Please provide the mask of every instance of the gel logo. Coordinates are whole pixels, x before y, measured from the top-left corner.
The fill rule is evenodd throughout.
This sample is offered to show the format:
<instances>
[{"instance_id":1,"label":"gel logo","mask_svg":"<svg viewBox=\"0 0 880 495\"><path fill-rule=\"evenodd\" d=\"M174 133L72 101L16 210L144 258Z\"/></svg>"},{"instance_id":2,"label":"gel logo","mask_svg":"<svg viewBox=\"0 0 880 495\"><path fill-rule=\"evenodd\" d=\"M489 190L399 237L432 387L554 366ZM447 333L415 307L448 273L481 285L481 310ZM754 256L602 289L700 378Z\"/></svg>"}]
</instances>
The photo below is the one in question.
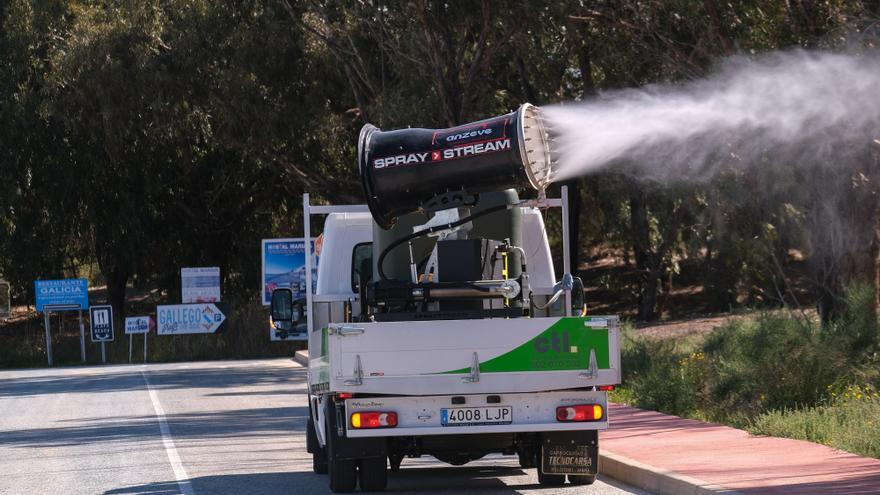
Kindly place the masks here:
<instances>
[{"instance_id":1,"label":"gel logo","mask_svg":"<svg viewBox=\"0 0 880 495\"><path fill-rule=\"evenodd\" d=\"M573 350L569 343L569 335L567 331L562 332L561 336L554 331L550 337L539 337L535 339L534 344L535 351L539 353L545 353L551 350L555 352L570 352Z\"/></svg>"}]
</instances>

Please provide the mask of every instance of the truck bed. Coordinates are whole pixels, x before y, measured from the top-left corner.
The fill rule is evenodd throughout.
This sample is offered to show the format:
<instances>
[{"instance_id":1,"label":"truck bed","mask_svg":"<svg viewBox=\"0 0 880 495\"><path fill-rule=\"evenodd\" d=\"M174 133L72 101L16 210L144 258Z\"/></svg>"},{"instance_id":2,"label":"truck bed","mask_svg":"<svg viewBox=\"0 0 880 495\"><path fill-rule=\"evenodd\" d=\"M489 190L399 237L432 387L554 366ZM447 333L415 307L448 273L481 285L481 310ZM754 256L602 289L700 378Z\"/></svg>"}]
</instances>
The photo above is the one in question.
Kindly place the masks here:
<instances>
[{"instance_id":1,"label":"truck bed","mask_svg":"<svg viewBox=\"0 0 880 495\"><path fill-rule=\"evenodd\" d=\"M560 390L620 383L619 344L619 322L617 316L591 316L587 317L561 317L407 322L382 322L331 324L326 328L325 353L310 360L310 384L314 390L395 395L431 395L528 392Z\"/></svg>"}]
</instances>

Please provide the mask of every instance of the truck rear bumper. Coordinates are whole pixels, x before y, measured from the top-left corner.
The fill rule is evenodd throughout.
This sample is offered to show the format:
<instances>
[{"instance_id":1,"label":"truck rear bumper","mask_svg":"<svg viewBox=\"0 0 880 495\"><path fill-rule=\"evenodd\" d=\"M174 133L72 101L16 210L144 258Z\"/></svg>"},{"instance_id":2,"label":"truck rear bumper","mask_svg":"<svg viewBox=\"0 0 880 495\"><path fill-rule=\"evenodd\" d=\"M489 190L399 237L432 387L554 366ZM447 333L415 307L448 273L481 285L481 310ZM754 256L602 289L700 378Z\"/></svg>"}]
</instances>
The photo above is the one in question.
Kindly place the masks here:
<instances>
[{"instance_id":1,"label":"truck rear bumper","mask_svg":"<svg viewBox=\"0 0 880 495\"><path fill-rule=\"evenodd\" d=\"M383 397L345 399L346 436L353 438L508 433L541 432L608 429L607 392L577 390L512 394L484 394L451 396ZM397 414L396 426L371 429L367 428L353 428L352 415L359 412L392 412ZM603 412L600 419L595 421L558 421L556 408L587 404L601 406Z\"/></svg>"}]
</instances>

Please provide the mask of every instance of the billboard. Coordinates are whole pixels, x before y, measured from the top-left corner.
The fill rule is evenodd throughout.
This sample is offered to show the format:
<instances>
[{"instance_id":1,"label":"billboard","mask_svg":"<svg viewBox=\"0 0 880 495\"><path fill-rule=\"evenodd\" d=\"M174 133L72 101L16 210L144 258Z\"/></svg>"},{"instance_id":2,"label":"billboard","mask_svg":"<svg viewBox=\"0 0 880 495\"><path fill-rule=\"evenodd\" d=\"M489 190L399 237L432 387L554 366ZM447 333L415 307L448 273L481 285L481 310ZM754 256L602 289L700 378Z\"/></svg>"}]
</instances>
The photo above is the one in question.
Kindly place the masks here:
<instances>
[{"instance_id":1,"label":"billboard","mask_svg":"<svg viewBox=\"0 0 880 495\"><path fill-rule=\"evenodd\" d=\"M304 238L286 238L282 239L262 239L262 305L270 305L272 291L278 288L288 288L292 290L294 299L305 298L305 258L306 254ZM316 288L318 256L314 254L314 238L310 243L310 252L313 256L312 265L312 290Z\"/></svg>"},{"instance_id":2,"label":"billboard","mask_svg":"<svg viewBox=\"0 0 880 495\"><path fill-rule=\"evenodd\" d=\"M65 279L61 280L35 280L36 309L39 313L43 311L44 306L54 305L77 306L81 309L88 309L88 281L85 279Z\"/></svg>"},{"instance_id":3,"label":"billboard","mask_svg":"<svg viewBox=\"0 0 880 495\"><path fill-rule=\"evenodd\" d=\"M181 269L181 285L182 303L187 304L192 303L221 302L220 277L220 267L185 267Z\"/></svg>"}]
</instances>

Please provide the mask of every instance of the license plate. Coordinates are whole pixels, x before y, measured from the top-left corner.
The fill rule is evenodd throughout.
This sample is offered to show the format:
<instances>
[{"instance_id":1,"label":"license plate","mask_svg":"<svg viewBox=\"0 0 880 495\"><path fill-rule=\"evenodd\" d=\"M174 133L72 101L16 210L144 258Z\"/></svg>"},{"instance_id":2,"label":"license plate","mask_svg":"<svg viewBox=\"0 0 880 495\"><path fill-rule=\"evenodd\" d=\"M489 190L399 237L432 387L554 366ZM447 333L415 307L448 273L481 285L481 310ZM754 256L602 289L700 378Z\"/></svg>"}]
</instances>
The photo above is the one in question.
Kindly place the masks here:
<instances>
[{"instance_id":1,"label":"license plate","mask_svg":"<svg viewBox=\"0 0 880 495\"><path fill-rule=\"evenodd\" d=\"M512 406L488 406L486 407L446 408L441 409L441 422L442 426L463 426L486 425L497 425L510 424L512 421Z\"/></svg>"}]
</instances>

